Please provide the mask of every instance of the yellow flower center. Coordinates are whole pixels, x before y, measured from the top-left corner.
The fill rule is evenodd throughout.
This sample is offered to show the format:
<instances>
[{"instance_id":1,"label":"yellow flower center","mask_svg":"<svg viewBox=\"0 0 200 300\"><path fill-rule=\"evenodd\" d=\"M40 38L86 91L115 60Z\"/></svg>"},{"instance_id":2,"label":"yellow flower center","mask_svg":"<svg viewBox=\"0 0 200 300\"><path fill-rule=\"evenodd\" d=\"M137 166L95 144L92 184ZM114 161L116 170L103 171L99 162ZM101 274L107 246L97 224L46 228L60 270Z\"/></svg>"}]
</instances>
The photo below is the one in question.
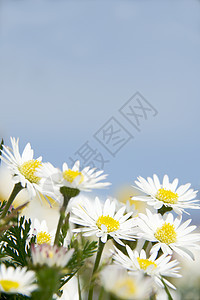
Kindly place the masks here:
<instances>
[{"instance_id":1,"label":"yellow flower center","mask_svg":"<svg viewBox=\"0 0 200 300\"><path fill-rule=\"evenodd\" d=\"M72 183L77 176L81 176L80 179L80 180L79 184L83 182L84 178L84 177L82 173L78 171L74 171L70 169L69 169L63 172L63 178L67 181L71 183Z\"/></svg>"},{"instance_id":2,"label":"yellow flower center","mask_svg":"<svg viewBox=\"0 0 200 300\"><path fill-rule=\"evenodd\" d=\"M0 284L5 292L8 292L12 289L17 289L19 287L19 283L15 281L3 279L1 281L0 279Z\"/></svg>"},{"instance_id":3,"label":"yellow flower center","mask_svg":"<svg viewBox=\"0 0 200 300\"><path fill-rule=\"evenodd\" d=\"M41 162L37 160L30 160L25 162L19 167L18 168L20 172L26 179L32 183L39 183L40 179L40 177L35 176L35 172L37 168L41 166Z\"/></svg>"},{"instance_id":4,"label":"yellow flower center","mask_svg":"<svg viewBox=\"0 0 200 300\"><path fill-rule=\"evenodd\" d=\"M101 229L101 225L105 225L107 228L107 232L111 232L115 231L119 229L120 225L119 221L118 221L113 218L109 216L100 216L97 221L96 223L99 229Z\"/></svg>"},{"instance_id":5,"label":"yellow flower center","mask_svg":"<svg viewBox=\"0 0 200 300\"><path fill-rule=\"evenodd\" d=\"M125 278L122 280L118 280L115 285L115 294L123 298L124 299L126 299L135 294L137 290L134 280L130 278Z\"/></svg>"},{"instance_id":6,"label":"yellow flower center","mask_svg":"<svg viewBox=\"0 0 200 300\"><path fill-rule=\"evenodd\" d=\"M42 244L50 244L51 242L51 235L49 233L41 231L41 232L38 233L36 237L37 237L37 244L41 245Z\"/></svg>"},{"instance_id":7,"label":"yellow flower center","mask_svg":"<svg viewBox=\"0 0 200 300\"><path fill-rule=\"evenodd\" d=\"M139 264L141 269L146 270L149 266L153 265L154 266L153 268L154 270L157 266L157 264L153 262L148 259L142 259L138 257L137 260Z\"/></svg>"},{"instance_id":8,"label":"yellow flower center","mask_svg":"<svg viewBox=\"0 0 200 300\"><path fill-rule=\"evenodd\" d=\"M163 243L168 244L176 242L177 238L177 234L176 232L173 224L167 223L165 222L161 227L157 229L154 235L156 239Z\"/></svg>"},{"instance_id":9,"label":"yellow flower center","mask_svg":"<svg viewBox=\"0 0 200 300\"><path fill-rule=\"evenodd\" d=\"M172 190L167 190L163 188L162 188L158 190L157 193L155 197L159 200L164 202L165 203L176 204L178 201L178 194L171 191Z\"/></svg>"}]
</instances>

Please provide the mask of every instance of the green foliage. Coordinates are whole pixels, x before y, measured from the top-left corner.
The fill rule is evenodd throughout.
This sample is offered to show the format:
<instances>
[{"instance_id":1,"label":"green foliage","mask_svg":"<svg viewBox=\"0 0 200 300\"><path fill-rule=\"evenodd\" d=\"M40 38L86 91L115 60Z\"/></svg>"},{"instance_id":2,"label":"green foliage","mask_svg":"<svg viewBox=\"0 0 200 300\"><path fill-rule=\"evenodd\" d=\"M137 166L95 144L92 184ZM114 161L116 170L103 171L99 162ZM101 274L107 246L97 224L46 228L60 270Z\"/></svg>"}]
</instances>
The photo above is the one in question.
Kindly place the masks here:
<instances>
[{"instance_id":1,"label":"green foliage","mask_svg":"<svg viewBox=\"0 0 200 300\"><path fill-rule=\"evenodd\" d=\"M29 218L28 222L23 215L18 221L16 225L8 229L0 239L4 243L2 251L3 251L3 254L9 256L11 259L11 264L14 263L21 266L27 266L31 254L30 251L31 243L35 241L32 237L28 244L29 233L31 226L31 221Z\"/></svg>"},{"instance_id":2,"label":"green foliage","mask_svg":"<svg viewBox=\"0 0 200 300\"><path fill-rule=\"evenodd\" d=\"M21 295L22 294L8 294L2 293L0 297L1 300L17 300L15 299L20 300L25 300L30 299L29 297Z\"/></svg>"},{"instance_id":3,"label":"green foliage","mask_svg":"<svg viewBox=\"0 0 200 300\"><path fill-rule=\"evenodd\" d=\"M68 213L64 220L63 224L60 231L59 240L59 246L63 246L64 245L64 241L67 235L67 233L69 229L69 218L70 214Z\"/></svg>"},{"instance_id":4,"label":"green foliage","mask_svg":"<svg viewBox=\"0 0 200 300\"><path fill-rule=\"evenodd\" d=\"M70 246L72 248L74 248L74 252L73 255L68 264L67 267L69 271L65 276L65 278L63 278L61 286L62 286L70 280L78 271L84 264L86 259L94 255L94 254L97 250L98 246L96 241L88 242L90 241L84 241L82 245L81 244L78 240L79 239L72 239Z\"/></svg>"},{"instance_id":5,"label":"green foliage","mask_svg":"<svg viewBox=\"0 0 200 300\"><path fill-rule=\"evenodd\" d=\"M5 217L1 218L2 217L2 213L4 210L5 206L7 202L5 201L3 201L0 205L0 235L1 235L7 230L11 227L17 225L18 219L18 211L19 211L25 207L27 203L24 204L20 206L15 209L13 209L10 211L8 211L7 215Z\"/></svg>"},{"instance_id":6,"label":"green foliage","mask_svg":"<svg viewBox=\"0 0 200 300\"><path fill-rule=\"evenodd\" d=\"M73 270L77 268L79 269L84 263L85 259L91 257L97 250L97 242L95 241L89 242L88 240L81 246L77 239L73 240L72 240L70 247L75 249L74 253L71 259L68 264L68 268L72 269Z\"/></svg>"},{"instance_id":7,"label":"green foliage","mask_svg":"<svg viewBox=\"0 0 200 300\"><path fill-rule=\"evenodd\" d=\"M57 292L59 288L59 283L61 276L61 275L58 269L54 268L50 268L45 266L44 267L38 270L37 271L37 282L39 287L38 290L32 293L32 298L30 299L37 300L52 300L53 298L53 294Z\"/></svg>"}]
</instances>

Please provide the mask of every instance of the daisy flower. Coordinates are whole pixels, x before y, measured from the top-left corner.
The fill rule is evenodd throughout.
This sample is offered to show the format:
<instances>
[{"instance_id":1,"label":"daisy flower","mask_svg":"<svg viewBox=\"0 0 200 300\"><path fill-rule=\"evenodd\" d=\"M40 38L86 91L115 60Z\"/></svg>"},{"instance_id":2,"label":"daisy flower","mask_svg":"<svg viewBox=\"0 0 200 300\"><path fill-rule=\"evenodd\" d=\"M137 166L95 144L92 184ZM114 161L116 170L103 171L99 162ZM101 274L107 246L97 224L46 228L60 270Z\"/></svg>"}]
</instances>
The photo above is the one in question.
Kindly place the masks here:
<instances>
[{"instance_id":1,"label":"daisy flower","mask_svg":"<svg viewBox=\"0 0 200 300\"><path fill-rule=\"evenodd\" d=\"M5 268L7 267L3 264L1 264L0 269L0 291L6 293L11 293L20 294L28 296L30 296L33 290L34 291L37 287L36 283L35 285L34 283L35 279L35 273L32 271L27 271L27 268L25 267L22 268L18 267L15 269L12 267Z\"/></svg>"},{"instance_id":2,"label":"daisy flower","mask_svg":"<svg viewBox=\"0 0 200 300\"><path fill-rule=\"evenodd\" d=\"M25 147L23 152L20 156L19 149L19 139L11 138L12 150L10 148L3 145L3 149L2 152L3 156L1 158L8 166L11 172L14 183L18 183L20 182L22 186L23 187L27 188L28 191L31 197L37 196L36 195L40 189L39 187L39 183L41 179L40 177L36 176L35 172L38 168L42 166L41 159L42 161L42 157L36 158L38 159L33 159L33 154L34 154L30 144L29 142Z\"/></svg>"},{"instance_id":3,"label":"daisy flower","mask_svg":"<svg viewBox=\"0 0 200 300\"><path fill-rule=\"evenodd\" d=\"M60 191L60 187L68 187L73 189L77 189L80 191L91 191L91 189L103 188L111 184L107 182L99 182L106 179L107 175L105 174L102 175L103 171L99 171L95 172L96 168L90 169L90 167L86 167L82 170L80 170L80 163L78 160L74 165L72 169L68 167L67 163L64 163L62 169L56 168L50 163L44 163L38 172L37 171L38 176L43 177L43 179L41 182L42 189L45 194L55 198L58 202L62 202L63 196Z\"/></svg>"},{"instance_id":4,"label":"daisy flower","mask_svg":"<svg viewBox=\"0 0 200 300\"><path fill-rule=\"evenodd\" d=\"M185 212L185 209L199 209L200 207L196 202L199 202L199 200L193 200L196 196L197 192L190 188L191 184L189 183L182 185L177 188L178 184L178 178L174 179L171 184L167 175L164 176L162 184L154 173L153 178L148 177L146 181L141 175L135 183L138 187L139 190L146 194L145 196L139 196L131 198L134 200L146 201L148 205L152 206L156 209L160 209L163 205L171 208L178 214L182 214L182 212Z\"/></svg>"},{"instance_id":5,"label":"daisy flower","mask_svg":"<svg viewBox=\"0 0 200 300\"><path fill-rule=\"evenodd\" d=\"M74 249L72 249L68 250L67 248L55 246L51 246L47 244L44 244L37 247L33 245L31 250L32 256L33 265L46 265L50 267L56 266L57 267L61 267L61 268L65 267L73 255Z\"/></svg>"},{"instance_id":6,"label":"daisy flower","mask_svg":"<svg viewBox=\"0 0 200 300\"><path fill-rule=\"evenodd\" d=\"M94 202L85 201L85 203L72 207L72 212L75 216L69 218L71 222L85 227L81 228L72 230L75 232L84 232L83 236L88 236L95 235L100 238L103 243L107 243L106 242L109 237L113 238L118 244L125 245L120 239L130 240L134 240L135 234L134 229L135 223L135 219L131 218L132 212L128 213L124 215L126 209L125 205L116 212L116 205L114 201L110 201L110 199L107 199L103 206L97 196Z\"/></svg>"},{"instance_id":7,"label":"daisy flower","mask_svg":"<svg viewBox=\"0 0 200 300\"><path fill-rule=\"evenodd\" d=\"M49 232L46 221L44 219L41 223L38 219L35 219L32 224L31 227L32 225L30 232L30 236L33 235L37 236L36 237L36 241L37 245L47 244L49 245L53 245L54 241L55 235L56 230L55 229Z\"/></svg>"},{"instance_id":8,"label":"daisy flower","mask_svg":"<svg viewBox=\"0 0 200 300\"><path fill-rule=\"evenodd\" d=\"M114 265L111 265L104 268L100 275L102 285L105 289L116 297L121 299L130 300L145 300L149 299L152 292L152 282L151 278L146 278L139 276L134 276L118 266Z\"/></svg>"},{"instance_id":9,"label":"daisy flower","mask_svg":"<svg viewBox=\"0 0 200 300\"><path fill-rule=\"evenodd\" d=\"M164 288L163 284L161 280L162 276L173 277L181 277L181 275L177 274L180 268L181 267L177 267L178 261L176 260L170 261L172 256L164 254L159 257L156 260L157 254L155 251L148 259L145 252L143 248L140 253L137 251L132 251L130 247L126 244L126 248L128 255L123 254L120 250L115 247L115 251L113 257L115 263L125 268L129 271L141 271L145 274L151 276L154 281L158 286ZM176 289L169 281L163 278L163 279L167 285L174 289Z\"/></svg>"},{"instance_id":10,"label":"daisy flower","mask_svg":"<svg viewBox=\"0 0 200 300\"><path fill-rule=\"evenodd\" d=\"M151 253L158 252L161 247L163 253L167 254L172 255L173 251L181 256L194 259L194 255L191 251L193 247L193 249L199 249L200 247L196 242L200 241L200 233L191 233L197 226L188 226L192 219L188 220L181 224L182 217L180 216L174 219L173 215L171 213L165 214L162 218L161 214L153 214L147 209L147 215L140 213L137 221L140 232L138 232L138 237L143 238L156 244L151 248Z\"/></svg>"}]
</instances>

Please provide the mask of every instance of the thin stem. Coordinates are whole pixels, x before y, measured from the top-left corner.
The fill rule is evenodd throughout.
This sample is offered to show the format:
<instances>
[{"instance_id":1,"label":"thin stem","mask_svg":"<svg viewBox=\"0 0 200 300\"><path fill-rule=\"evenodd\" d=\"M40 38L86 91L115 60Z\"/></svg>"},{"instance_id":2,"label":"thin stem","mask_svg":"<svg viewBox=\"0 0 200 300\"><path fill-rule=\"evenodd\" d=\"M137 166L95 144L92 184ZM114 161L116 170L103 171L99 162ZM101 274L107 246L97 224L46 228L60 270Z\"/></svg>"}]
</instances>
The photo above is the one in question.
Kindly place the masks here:
<instances>
[{"instance_id":1,"label":"thin stem","mask_svg":"<svg viewBox=\"0 0 200 300\"><path fill-rule=\"evenodd\" d=\"M80 277L78 273L77 278L78 284L78 288L79 300L82 300L81 293L80 281Z\"/></svg>"},{"instance_id":2,"label":"thin stem","mask_svg":"<svg viewBox=\"0 0 200 300\"><path fill-rule=\"evenodd\" d=\"M95 262L92 274L92 276L89 289L88 300L92 300L93 295L94 283L94 275L96 272L98 268L100 261L103 250L105 243L102 242L100 238L99 240L99 244L97 253Z\"/></svg>"},{"instance_id":3,"label":"thin stem","mask_svg":"<svg viewBox=\"0 0 200 300\"><path fill-rule=\"evenodd\" d=\"M60 210L60 216L58 224L56 233L54 243L54 245L59 245L59 241L60 231L62 227L64 219L65 219L65 213L67 206L67 205L69 201L69 197L65 196L64 195L64 199L63 204Z\"/></svg>"},{"instance_id":4,"label":"thin stem","mask_svg":"<svg viewBox=\"0 0 200 300\"><path fill-rule=\"evenodd\" d=\"M143 248L146 252L147 246L148 248L149 241L146 240L143 246Z\"/></svg>"},{"instance_id":5,"label":"thin stem","mask_svg":"<svg viewBox=\"0 0 200 300\"><path fill-rule=\"evenodd\" d=\"M173 300L173 299L166 284L162 278L161 280L164 286L166 292L168 296L168 300Z\"/></svg>"},{"instance_id":6,"label":"thin stem","mask_svg":"<svg viewBox=\"0 0 200 300\"><path fill-rule=\"evenodd\" d=\"M60 289L74 276L75 276L79 269L77 270L72 274L64 281L62 283L59 288Z\"/></svg>"},{"instance_id":7,"label":"thin stem","mask_svg":"<svg viewBox=\"0 0 200 300\"><path fill-rule=\"evenodd\" d=\"M16 183L8 200L0 217L0 219L3 219L6 215L15 198L17 195L23 188L20 182L18 183Z\"/></svg>"},{"instance_id":8,"label":"thin stem","mask_svg":"<svg viewBox=\"0 0 200 300\"><path fill-rule=\"evenodd\" d=\"M102 300L104 295L104 287L102 286L100 291L98 300Z\"/></svg>"}]
</instances>

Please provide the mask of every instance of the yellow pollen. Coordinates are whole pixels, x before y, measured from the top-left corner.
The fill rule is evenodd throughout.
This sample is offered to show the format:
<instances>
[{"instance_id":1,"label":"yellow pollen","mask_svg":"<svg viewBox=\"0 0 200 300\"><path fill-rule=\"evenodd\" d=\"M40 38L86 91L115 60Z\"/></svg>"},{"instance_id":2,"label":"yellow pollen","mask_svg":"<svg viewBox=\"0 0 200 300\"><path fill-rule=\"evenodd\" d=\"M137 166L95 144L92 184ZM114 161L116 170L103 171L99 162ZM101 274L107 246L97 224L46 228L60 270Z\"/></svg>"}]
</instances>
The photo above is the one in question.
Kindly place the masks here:
<instances>
[{"instance_id":1,"label":"yellow pollen","mask_svg":"<svg viewBox=\"0 0 200 300\"><path fill-rule=\"evenodd\" d=\"M37 160L30 160L25 162L19 167L18 168L21 174L28 180L32 183L39 183L40 179L40 177L35 176L35 172L37 168L41 166L41 162Z\"/></svg>"},{"instance_id":2,"label":"yellow pollen","mask_svg":"<svg viewBox=\"0 0 200 300\"><path fill-rule=\"evenodd\" d=\"M176 204L178 201L178 194L171 191L172 190L167 190L163 188L162 188L158 190L157 193L155 197L159 200L164 202L165 203Z\"/></svg>"},{"instance_id":3,"label":"yellow pollen","mask_svg":"<svg viewBox=\"0 0 200 300\"><path fill-rule=\"evenodd\" d=\"M0 279L0 284L5 292L8 292L12 289L17 289L19 287L19 283L15 281L10 280L6 280L2 279L1 281Z\"/></svg>"},{"instance_id":4,"label":"yellow pollen","mask_svg":"<svg viewBox=\"0 0 200 300\"><path fill-rule=\"evenodd\" d=\"M80 179L80 180L79 184L83 182L84 178L84 177L82 173L78 171L74 171L70 169L69 169L63 172L63 178L67 181L71 183L72 183L77 176L81 176Z\"/></svg>"},{"instance_id":5,"label":"yellow pollen","mask_svg":"<svg viewBox=\"0 0 200 300\"><path fill-rule=\"evenodd\" d=\"M51 235L49 233L41 231L41 232L38 233L36 237L37 237L37 244L41 245L42 244L50 244L51 242Z\"/></svg>"},{"instance_id":6,"label":"yellow pollen","mask_svg":"<svg viewBox=\"0 0 200 300\"><path fill-rule=\"evenodd\" d=\"M148 259L142 259L138 257L137 260L139 264L141 269L146 270L149 266L153 265L153 269L155 269L157 266L157 264L153 262Z\"/></svg>"},{"instance_id":7,"label":"yellow pollen","mask_svg":"<svg viewBox=\"0 0 200 300\"><path fill-rule=\"evenodd\" d=\"M119 221L118 221L113 218L109 216L100 216L97 221L96 223L99 229L101 229L101 225L105 225L107 228L107 232L111 232L115 231L119 229L120 225Z\"/></svg>"},{"instance_id":8,"label":"yellow pollen","mask_svg":"<svg viewBox=\"0 0 200 300\"><path fill-rule=\"evenodd\" d=\"M137 290L135 283L132 278L125 278L122 280L118 280L115 285L115 293L122 296L124 300L135 294Z\"/></svg>"},{"instance_id":9,"label":"yellow pollen","mask_svg":"<svg viewBox=\"0 0 200 300\"><path fill-rule=\"evenodd\" d=\"M176 242L177 238L177 234L176 232L173 224L167 223L165 222L161 227L157 229L154 235L156 239L163 243L168 244Z\"/></svg>"}]
</instances>

